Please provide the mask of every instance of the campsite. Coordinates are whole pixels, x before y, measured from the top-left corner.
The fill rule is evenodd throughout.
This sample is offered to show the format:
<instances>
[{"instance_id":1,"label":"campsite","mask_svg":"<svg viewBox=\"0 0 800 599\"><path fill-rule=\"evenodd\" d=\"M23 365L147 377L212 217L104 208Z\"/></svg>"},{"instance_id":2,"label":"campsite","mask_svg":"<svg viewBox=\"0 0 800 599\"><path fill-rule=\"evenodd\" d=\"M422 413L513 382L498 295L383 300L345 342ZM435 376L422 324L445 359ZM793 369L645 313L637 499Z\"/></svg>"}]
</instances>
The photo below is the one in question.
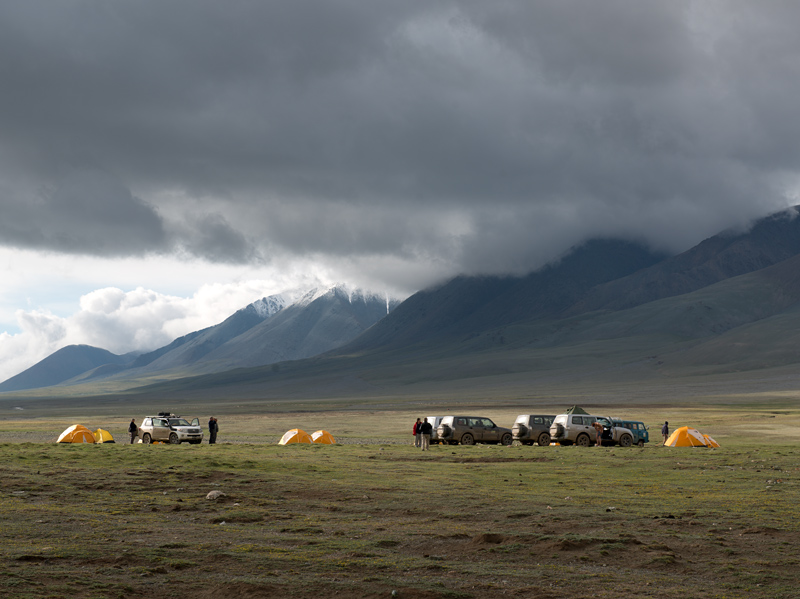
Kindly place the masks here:
<instances>
[{"instance_id":1,"label":"campsite","mask_svg":"<svg viewBox=\"0 0 800 599\"><path fill-rule=\"evenodd\" d=\"M8 466L0 500L3 566L0 587L2 597L158 597L181 594L190 587L194 596L272 598L292 596L379 597L465 598L490 597L556 598L641 596L724 597L792 597L796 595L800 509L798 494L800 412L791 408L732 407L674 408L647 406L636 409L651 425L654 441L643 448L437 446L425 454L413 448L405 424L413 422L413 412L324 411L297 413L232 413L220 418L222 432L217 445L129 445L124 442L125 416L85 417L87 424L103 426L118 438L116 444L53 443L63 428L61 419L17 417L0 422L0 457ZM656 426L664 415L713 435L722 448L662 448ZM307 430L326 429L336 436L336 445L308 443L277 444L283 433L300 424ZM501 423L512 419L518 408L490 412ZM205 499L212 490L222 493L217 500Z\"/></svg>"}]
</instances>

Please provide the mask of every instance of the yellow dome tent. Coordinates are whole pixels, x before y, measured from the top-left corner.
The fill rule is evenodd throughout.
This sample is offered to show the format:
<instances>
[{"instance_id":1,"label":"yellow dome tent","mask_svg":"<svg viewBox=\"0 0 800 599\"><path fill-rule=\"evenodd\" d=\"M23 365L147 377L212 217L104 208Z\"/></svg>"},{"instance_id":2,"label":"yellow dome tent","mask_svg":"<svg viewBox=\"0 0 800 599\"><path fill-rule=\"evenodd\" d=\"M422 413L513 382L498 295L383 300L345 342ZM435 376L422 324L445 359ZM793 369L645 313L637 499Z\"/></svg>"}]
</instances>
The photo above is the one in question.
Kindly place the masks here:
<instances>
[{"instance_id":1,"label":"yellow dome tent","mask_svg":"<svg viewBox=\"0 0 800 599\"><path fill-rule=\"evenodd\" d=\"M322 444L335 444L336 442L335 438L328 432L324 430L315 431L311 436L313 443Z\"/></svg>"},{"instance_id":2,"label":"yellow dome tent","mask_svg":"<svg viewBox=\"0 0 800 599\"><path fill-rule=\"evenodd\" d=\"M98 428L94 433L95 443L115 443L114 439L110 432L106 430Z\"/></svg>"},{"instance_id":3,"label":"yellow dome tent","mask_svg":"<svg viewBox=\"0 0 800 599\"><path fill-rule=\"evenodd\" d=\"M83 425L77 424L69 427L59 436L57 443L95 443L95 439L93 433Z\"/></svg>"},{"instance_id":4,"label":"yellow dome tent","mask_svg":"<svg viewBox=\"0 0 800 599\"><path fill-rule=\"evenodd\" d=\"M311 436L304 431L298 428L289 430L285 433L279 442L280 445L285 445L295 443L313 443Z\"/></svg>"},{"instance_id":5,"label":"yellow dome tent","mask_svg":"<svg viewBox=\"0 0 800 599\"><path fill-rule=\"evenodd\" d=\"M666 446L673 447L720 447L718 443L706 435L693 428L685 426L677 429L670 436L667 440Z\"/></svg>"}]
</instances>

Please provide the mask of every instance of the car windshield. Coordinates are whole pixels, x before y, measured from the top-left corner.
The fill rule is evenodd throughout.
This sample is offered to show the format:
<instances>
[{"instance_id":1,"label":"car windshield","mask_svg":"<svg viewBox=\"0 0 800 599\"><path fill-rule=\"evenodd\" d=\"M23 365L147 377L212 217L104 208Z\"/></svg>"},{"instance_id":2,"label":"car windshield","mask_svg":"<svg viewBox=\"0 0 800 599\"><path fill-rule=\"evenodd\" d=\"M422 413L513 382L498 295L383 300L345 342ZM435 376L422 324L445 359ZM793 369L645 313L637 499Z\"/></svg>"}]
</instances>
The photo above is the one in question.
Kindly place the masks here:
<instances>
[{"instance_id":1,"label":"car windshield","mask_svg":"<svg viewBox=\"0 0 800 599\"><path fill-rule=\"evenodd\" d=\"M516 423L527 424L529 416L527 415L521 415L519 416L518 416L515 422Z\"/></svg>"},{"instance_id":2,"label":"car windshield","mask_svg":"<svg viewBox=\"0 0 800 599\"><path fill-rule=\"evenodd\" d=\"M172 418L174 419L169 419L169 422L171 426L190 426L189 422L186 420L182 418Z\"/></svg>"}]
</instances>

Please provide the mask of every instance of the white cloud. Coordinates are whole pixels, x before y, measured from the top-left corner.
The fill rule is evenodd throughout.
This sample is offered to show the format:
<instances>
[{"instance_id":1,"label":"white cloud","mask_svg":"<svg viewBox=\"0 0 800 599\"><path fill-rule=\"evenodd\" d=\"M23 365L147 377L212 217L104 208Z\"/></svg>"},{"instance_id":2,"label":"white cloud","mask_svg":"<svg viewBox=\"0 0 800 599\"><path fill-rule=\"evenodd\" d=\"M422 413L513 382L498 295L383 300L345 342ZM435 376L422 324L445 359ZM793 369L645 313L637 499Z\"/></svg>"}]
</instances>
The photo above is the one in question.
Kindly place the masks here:
<instances>
[{"instance_id":1,"label":"white cloud","mask_svg":"<svg viewBox=\"0 0 800 599\"><path fill-rule=\"evenodd\" d=\"M217 324L241 308L261 297L282 291L273 287L272 282L251 280L237 283L203 285L190 298L161 293L142 287L127 291L112 287L95 290L80 297L79 310L68 316L62 317L45 310L18 310L16 316L19 332L15 334L0 333L0 380L4 380L24 370L66 345L81 344L91 345L119 354L135 351L149 351L168 344L177 337Z\"/></svg>"},{"instance_id":2,"label":"white cloud","mask_svg":"<svg viewBox=\"0 0 800 599\"><path fill-rule=\"evenodd\" d=\"M320 256L308 261L289 260L259 269L165 258L115 260L0 249L0 275L6 282L0 294L0 323L4 323L6 330L0 334L0 382L19 373L67 345L84 344L102 348L117 354L157 349L184 335L219 323L239 309L260 298L277 293L342 283L404 297L415 289L386 288L381 282L382 274L393 270L399 279L407 278L409 283L419 276L412 263L390 257L366 265L347 260L338 261ZM433 281L437 273L431 270L427 275ZM27 305L23 310L11 307ZM127 286L132 280L137 286Z\"/></svg>"}]
</instances>

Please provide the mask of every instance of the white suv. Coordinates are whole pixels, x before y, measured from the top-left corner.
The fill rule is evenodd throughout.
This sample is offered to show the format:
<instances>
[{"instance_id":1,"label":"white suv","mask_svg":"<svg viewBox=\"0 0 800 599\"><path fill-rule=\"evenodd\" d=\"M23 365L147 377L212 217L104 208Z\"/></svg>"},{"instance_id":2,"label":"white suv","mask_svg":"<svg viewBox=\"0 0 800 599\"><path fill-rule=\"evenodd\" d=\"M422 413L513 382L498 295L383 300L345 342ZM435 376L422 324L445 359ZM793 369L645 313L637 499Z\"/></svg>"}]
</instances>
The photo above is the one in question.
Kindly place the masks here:
<instances>
[{"instance_id":1,"label":"white suv","mask_svg":"<svg viewBox=\"0 0 800 599\"><path fill-rule=\"evenodd\" d=\"M556 442L563 446L574 444L585 447L596 444L597 433L593 425L599 421L603 426L603 431L601 435L601 444L606 445L619 445L623 447L630 447L633 442L633 433L628 429L614 424L610 418L584 414L561 414L556 416L550 428L550 434L552 441Z\"/></svg>"},{"instance_id":2,"label":"white suv","mask_svg":"<svg viewBox=\"0 0 800 599\"><path fill-rule=\"evenodd\" d=\"M190 424L186 419L170 414L160 412L158 416L145 417L138 431L138 435L141 439L143 444L149 444L155 441L163 441L172 444L179 444L185 441L194 444L200 444L204 436L198 418L193 419Z\"/></svg>"}]
</instances>

